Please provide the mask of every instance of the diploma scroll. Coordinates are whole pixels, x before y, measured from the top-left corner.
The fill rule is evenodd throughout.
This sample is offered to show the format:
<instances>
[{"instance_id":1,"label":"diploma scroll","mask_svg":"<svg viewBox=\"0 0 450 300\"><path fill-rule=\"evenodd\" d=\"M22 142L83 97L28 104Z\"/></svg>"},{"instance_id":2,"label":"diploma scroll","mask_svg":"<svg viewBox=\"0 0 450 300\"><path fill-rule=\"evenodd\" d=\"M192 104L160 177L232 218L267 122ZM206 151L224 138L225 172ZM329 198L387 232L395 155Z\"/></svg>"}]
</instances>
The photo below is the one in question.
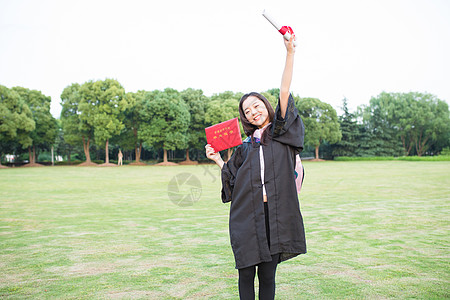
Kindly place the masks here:
<instances>
[{"instance_id":1,"label":"diploma scroll","mask_svg":"<svg viewBox=\"0 0 450 300\"><path fill-rule=\"evenodd\" d=\"M283 36L288 42L290 39L292 34L294 33L291 27L287 26L281 26L268 12L264 10L262 14ZM294 42L294 46L297 46L297 44L295 40Z\"/></svg>"}]
</instances>

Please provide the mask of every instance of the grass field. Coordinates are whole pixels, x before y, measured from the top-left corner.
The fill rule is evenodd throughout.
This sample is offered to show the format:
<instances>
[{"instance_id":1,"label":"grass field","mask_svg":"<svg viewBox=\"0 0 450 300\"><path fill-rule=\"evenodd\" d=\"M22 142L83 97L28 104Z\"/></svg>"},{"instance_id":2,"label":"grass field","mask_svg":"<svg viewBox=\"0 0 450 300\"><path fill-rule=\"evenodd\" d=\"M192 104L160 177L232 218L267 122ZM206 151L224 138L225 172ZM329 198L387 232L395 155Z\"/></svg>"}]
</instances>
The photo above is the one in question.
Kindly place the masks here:
<instances>
[{"instance_id":1,"label":"grass field","mask_svg":"<svg viewBox=\"0 0 450 300\"><path fill-rule=\"evenodd\" d=\"M78 167L13 168L0 170L0 298L131 299L237 299L237 276L228 236L228 204L222 204L220 198L220 175L217 167L210 165L162 167L155 166L110 168ZM300 199L307 235L308 253L279 265L277 276L277 299L444 299L450 297L450 162L379 161L375 162L305 162L306 176ZM179 206L172 202L190 193L191 189L186 183L177 190L173 180L181 178L188 173L201 184L194 192L196 202L189 206Z\"/></svg>"}]
</instances>

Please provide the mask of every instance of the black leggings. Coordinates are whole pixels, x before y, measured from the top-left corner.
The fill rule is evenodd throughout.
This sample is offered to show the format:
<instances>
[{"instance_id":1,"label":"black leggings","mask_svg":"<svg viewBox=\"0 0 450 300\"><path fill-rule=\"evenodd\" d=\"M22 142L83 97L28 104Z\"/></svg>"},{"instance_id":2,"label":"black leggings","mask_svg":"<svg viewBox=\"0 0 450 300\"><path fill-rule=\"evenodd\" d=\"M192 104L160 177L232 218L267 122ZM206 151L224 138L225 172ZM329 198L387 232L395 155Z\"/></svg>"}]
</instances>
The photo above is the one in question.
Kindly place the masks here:
<instances>
[{"instance_id":1,"label":"black leggings","mask_svg":"<svg viewBox=\"0 0 450 300\"><path fill-rule=\"evenodd\" d=\"M280 254L275 254L277 255L272 255L272 262L264 262L257 265L258 269L259 289L259 299L275 299L275 276L279 258ZM245 300L250 299L255 299L254 281L256 270L256 266L251 266L243 269L239 269L239 292L240 298Z\"/></svg>"},{"instance_id":2,"label":"black leggings","mask_svg":"<svg viewBox=\"0 0 450 300\"><path fill-rule=\"evenodd\" d=\"M245 300L250 299L255 299L254 282L255 275L256 271L256 267L258 267L259 291L259 299L275 299L275 276L280 254L272 255L272 262L264 262L254 266L246 267L248 268L239 269L239 292L240 298ZM268 209L268 205L265 201L264 206L266 227L266 231L268 243L270 249L270 237L269 230Z\"/></svg>"}]
</instances>

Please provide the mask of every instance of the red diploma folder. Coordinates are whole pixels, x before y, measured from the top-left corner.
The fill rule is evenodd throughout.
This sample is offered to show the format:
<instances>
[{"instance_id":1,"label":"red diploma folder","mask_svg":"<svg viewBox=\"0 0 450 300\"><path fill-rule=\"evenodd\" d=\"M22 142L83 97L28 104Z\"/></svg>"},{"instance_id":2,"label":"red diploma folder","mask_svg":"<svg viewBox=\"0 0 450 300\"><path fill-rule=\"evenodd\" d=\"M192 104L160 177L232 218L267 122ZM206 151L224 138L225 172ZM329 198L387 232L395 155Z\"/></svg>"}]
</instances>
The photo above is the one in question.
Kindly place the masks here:
<instances>
[{"instance_id":1,"label":"red diploma folder","mask_svg":"<svg viewBox=\"0 0 450 300\"><path fill-rule=\"evenodd\" d=\"M242 140L238 121L238 117L206 128L205 130L207 141L214 149L217 152L242 144Z\"/></svg>"}]
</instances>

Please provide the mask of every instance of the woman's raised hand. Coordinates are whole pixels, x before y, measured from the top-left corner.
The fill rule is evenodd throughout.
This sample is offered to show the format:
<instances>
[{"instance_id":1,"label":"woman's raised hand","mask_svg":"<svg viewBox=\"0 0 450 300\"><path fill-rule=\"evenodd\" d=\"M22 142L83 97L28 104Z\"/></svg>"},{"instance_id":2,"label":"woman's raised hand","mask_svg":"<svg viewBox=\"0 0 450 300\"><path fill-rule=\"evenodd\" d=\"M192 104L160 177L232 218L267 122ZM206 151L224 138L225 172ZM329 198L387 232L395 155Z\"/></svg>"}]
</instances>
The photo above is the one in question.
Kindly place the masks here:
<instances>
[{"instance_id":1,"label":"woman's raised hand","mask_svg":"<svg viewBox=\"0 0 450 300\"><path fill-rule=\"evenodd\" d=\"M295 52L295 48L294 41L296 40L295 35L296 34L292 34L290 39L288 42L283 36L284 45L285 43L286 49L288 54L294 54Z\"/></svg>"}]
</instances>

